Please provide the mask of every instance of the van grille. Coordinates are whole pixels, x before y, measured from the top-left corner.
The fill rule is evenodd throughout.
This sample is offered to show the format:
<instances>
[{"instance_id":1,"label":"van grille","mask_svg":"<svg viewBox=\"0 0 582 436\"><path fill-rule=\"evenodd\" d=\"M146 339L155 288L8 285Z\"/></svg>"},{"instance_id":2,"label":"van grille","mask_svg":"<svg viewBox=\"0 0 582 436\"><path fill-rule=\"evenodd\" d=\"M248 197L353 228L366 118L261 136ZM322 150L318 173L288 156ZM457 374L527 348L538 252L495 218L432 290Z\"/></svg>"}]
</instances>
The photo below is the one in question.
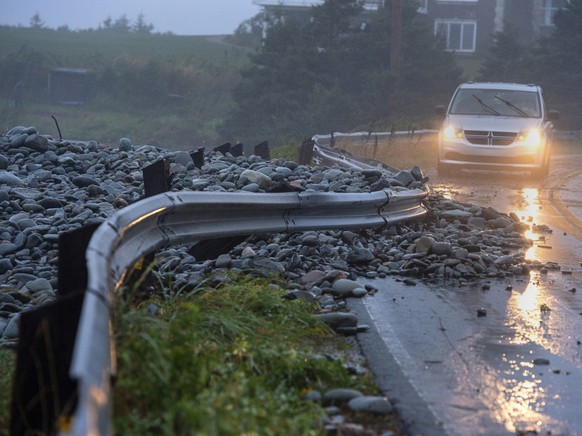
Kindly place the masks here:
<instances>
[{"instance_id":1,"label":"van grille","mask_svg":"<svg viewBox=\"0 0 582 436\"><path fill-rule=\"evenodd\" d=\"M467 140L470 144L481 145L507 146L512 144L515 140L517 136L517 133L513 132L485 131L473 130L465 130L464 133Z\"/></svg>"}]
</instances>

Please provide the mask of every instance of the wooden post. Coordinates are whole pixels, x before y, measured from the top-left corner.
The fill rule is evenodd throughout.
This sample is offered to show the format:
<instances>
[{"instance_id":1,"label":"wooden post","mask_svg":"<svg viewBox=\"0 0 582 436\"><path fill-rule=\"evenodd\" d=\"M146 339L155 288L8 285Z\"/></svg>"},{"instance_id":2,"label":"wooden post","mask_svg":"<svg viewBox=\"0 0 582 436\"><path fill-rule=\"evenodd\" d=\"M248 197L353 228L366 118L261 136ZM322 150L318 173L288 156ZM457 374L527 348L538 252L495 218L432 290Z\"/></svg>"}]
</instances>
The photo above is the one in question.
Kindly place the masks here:
<instances>
[{"instance_id":1,"label":"wooden post","mask_svg":"<svg viewBox=\"0 0 582 436\"><path fill-rule=\"evenodd\" d=\"M402 15L401 0L392 0L391 30L391 41L390 63L391 69L396 77L400 77L401 57L401 43L402 21Z\"/></svg>"}]
</instances>

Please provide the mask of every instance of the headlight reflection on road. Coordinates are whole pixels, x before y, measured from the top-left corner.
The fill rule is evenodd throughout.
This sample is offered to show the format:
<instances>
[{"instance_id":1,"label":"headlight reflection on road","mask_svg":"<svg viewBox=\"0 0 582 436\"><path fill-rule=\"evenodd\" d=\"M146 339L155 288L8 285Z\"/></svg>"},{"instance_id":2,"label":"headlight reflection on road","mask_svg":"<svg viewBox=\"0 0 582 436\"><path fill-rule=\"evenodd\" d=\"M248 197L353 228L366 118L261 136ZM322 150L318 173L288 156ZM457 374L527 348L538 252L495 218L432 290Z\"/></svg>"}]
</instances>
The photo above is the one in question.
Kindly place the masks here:
<instances>
[{"instance_id":1,"label":"headlight reflection on road","mask_svg":"<svg viewBox=\"0 0 582 436\"><path fill-rule=\"evenodd\" d=\"M539 281L539 273L536 272L531 274L529 283L523 293L514 292L508 304L508 321L515 330L514 338L509 342L516 344L535 343L545 348L552 345L547 343L547 323L549 315L549 310L543 310L548 308L538 285Z\"/></svg>"},{"instance_id":2,"label":"headlight reflection on road","mask_svg":"<svg viewBox=\"0 0 582 436\"><path fill-rule=\"evenodd\" d=\"M501 386L496 396L499 406L496 419L503 424L510 433L525 429L536 431L540 430L545 417L544 410L547 394L534 368L533 355L526 352L525 354L511 355L503 354L501 359L505 364L504 377L500 379ZM507 323L514 332L512 337L507 338L510 344L517 345L536 344L544 348L548 346L546 319L547 313L540 309L543 305L543 295L538 285L539 281L539 273L532 273L528 286L522 293L514 292L508 302L507 311Z\"/></svg>"},{"instance_id":3,"label":"headlight reflection on road","mask_svg":"<svg viewBox=\"0 0 582 436\"><path fill-rule=\"evenodd\" d=\"M497 397L497 402L500 406L497 413L497 420L505 425L507 431L512 433L525 430L537 432L541 430L541 426L545 417L543 411L544 399L546 394L540 380L528 369L526 362L518 362L514 360L508 362L514 375L503 378L503 386L499 391ZM507 361L507 356L502 357Z\"/></svg>"},{"instance_id":4,"label":"headlight reflection on road","mask_svg":"<svg viewBox=\"0 0 582 436\"><path fill-rule=\"evenodd\" d=\"M539 221L541 217L540 208L540 190L537 188L522 188L521 193L522 197L518 203L517 207L514 213L523 221L530 224L530 229L525 232L525 236L529 239L534 241L538 241L539 237L532 228L534 224L540 224ZM528 260L536 260L536 253L537 249L534 243L526 252L524 257Z\"/></svg>"}]
</instances>

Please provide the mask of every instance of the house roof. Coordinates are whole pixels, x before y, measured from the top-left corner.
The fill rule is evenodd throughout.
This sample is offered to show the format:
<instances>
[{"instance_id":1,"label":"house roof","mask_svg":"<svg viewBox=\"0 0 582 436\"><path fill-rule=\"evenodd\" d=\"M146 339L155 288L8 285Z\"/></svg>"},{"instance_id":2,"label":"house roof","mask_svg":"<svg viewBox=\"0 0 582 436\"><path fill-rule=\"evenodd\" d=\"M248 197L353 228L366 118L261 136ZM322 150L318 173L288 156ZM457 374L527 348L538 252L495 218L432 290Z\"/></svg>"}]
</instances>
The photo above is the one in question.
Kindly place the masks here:
<instances>
[{"instance_id":1,"label":"house roof","mask_svg":"<svg viewBox=\"0 0 582 436\"><path fill-rule=\"evenodd\" d=\"M289 8L299 8L297 9L309 8L313 6L318 6L323 4L325 0L253 0L253 3L265 7L275 7L279 6ZM364 2L364 8L370 10L377 10L381 0L368 0Z\"/></svg>"}]
</instances>

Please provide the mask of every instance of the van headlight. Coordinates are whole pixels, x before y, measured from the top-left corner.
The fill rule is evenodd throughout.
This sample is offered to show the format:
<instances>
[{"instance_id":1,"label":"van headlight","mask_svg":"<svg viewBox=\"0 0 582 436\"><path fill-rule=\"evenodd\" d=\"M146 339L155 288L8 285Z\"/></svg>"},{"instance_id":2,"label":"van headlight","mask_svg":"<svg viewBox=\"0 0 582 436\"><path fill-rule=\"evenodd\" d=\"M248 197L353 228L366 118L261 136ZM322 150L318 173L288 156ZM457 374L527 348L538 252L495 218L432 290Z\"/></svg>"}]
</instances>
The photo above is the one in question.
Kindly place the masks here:
<instances>
[{"instance_id":1,"label":"van headlight","mask_svg":"<svg viewBox=\"0 0 582 436\"><path fill-rule=\"evenodd\" d=\"M542 140L542 136L540 130L536 128L520 132L517 139L521 143L528 146L535 147L540 147Z\"/></svg>"},{"instance_id":2,"label":"van headlight","mask_svg":"<svg viewBox=\"0 0 582 436\"><path fill-rule=\"evenodd\" d=\"M443 128L443 136L448 139L454 139L463 138L463 133L462 129L459 128L452 125L448 125Z\"/></svg>"}]
</instances>

